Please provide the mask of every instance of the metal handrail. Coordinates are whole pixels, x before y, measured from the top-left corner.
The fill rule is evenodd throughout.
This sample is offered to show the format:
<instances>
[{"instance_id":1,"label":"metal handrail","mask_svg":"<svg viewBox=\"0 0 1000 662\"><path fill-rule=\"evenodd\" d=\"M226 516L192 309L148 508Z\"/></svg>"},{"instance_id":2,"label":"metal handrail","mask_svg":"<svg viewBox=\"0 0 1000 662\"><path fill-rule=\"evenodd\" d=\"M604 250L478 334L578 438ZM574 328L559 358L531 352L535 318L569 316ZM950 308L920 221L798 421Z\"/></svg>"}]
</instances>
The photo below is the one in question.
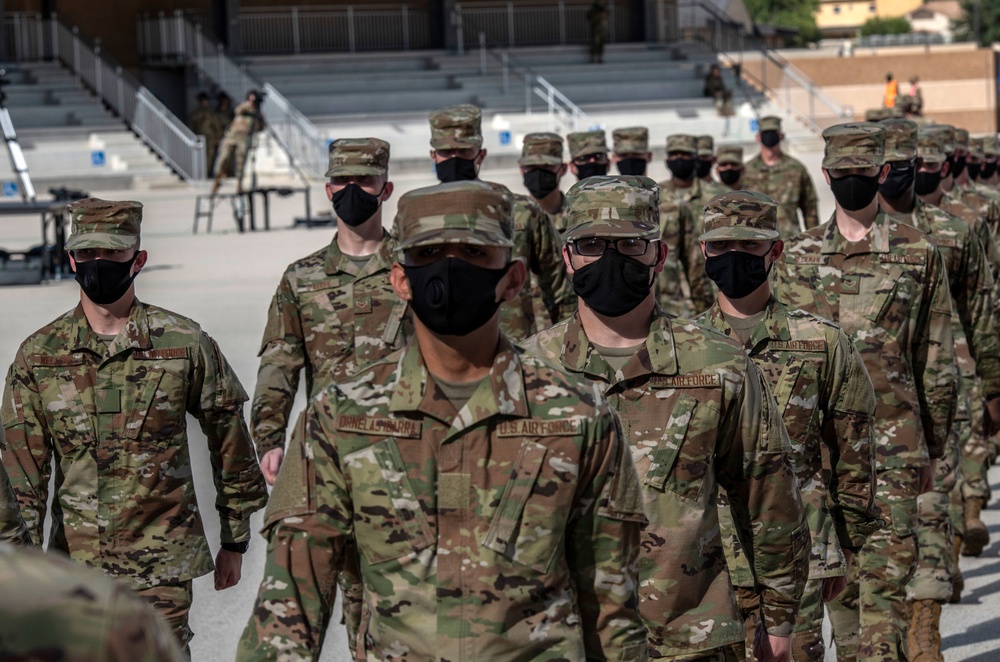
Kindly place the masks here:
<instances>
[{"instance_id":1,"label":"metal handrail","mask_svg":"<svg viewBox=\"0 0 1000 662\"><path fill-rule=\"evenodd\" d=\"M223 46L215 42L203 33L201 26L194 23L180 12L175 12L173 37L176 41L173 52L175 57L195 63L200 75L204 76L234 99L243 99L250 89L264 90L267 100L264 112L268 132L272 133L280 147L285 150L291 160L298 163L308 172L318 177L326 171L327 156L323 137L318 128L289 102L278 90L268 83L262 85L228 57Z\"/></svg>"},{"instance_id":2,"label":"metal handrail","mask_svg":"<svg viewBox=\"0 0 1000 662\"><path fill-rule=\"evenodd\" d=\"M204 179L206 172L204 138L195 134L151 93L112 59L101 51L100 42L95 40L93 46L81 37L77 28L64 25L54 13L48 18L15 14L9 16L8 22L14 26L14 35L21 35L15 46L15 56L20 61L37 61L45 59L57 59L129 126L144 143L180 176L186 180Z\"/></svg>"}]
</instances>

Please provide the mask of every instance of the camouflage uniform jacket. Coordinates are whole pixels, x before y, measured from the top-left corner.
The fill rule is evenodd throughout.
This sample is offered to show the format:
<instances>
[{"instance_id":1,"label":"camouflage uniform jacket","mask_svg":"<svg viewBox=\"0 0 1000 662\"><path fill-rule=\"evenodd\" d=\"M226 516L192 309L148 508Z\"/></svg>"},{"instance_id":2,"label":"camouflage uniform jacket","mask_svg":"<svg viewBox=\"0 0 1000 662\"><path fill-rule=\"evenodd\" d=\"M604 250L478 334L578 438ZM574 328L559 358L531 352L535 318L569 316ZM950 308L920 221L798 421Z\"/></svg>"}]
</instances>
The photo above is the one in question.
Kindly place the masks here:
<instances>
[{"instance_id":1,"label":"camouflage uniform jacket","mask_svg":"<svg viewBox=\"0 0 1000 662\"><path fill-rule=\"evenodd\" d=\"M560 209L553 213L546 212L546 213L560 237L568 228L567 223L565 199L565 195L562 195Z\"/></svg>"},{"instance_id":2,"label":"camouflage uniform jacket","mask_svg":"<svg viewBox=\"0 0 1000 662\"><path fill-rule=\"evenodd\" d=\"M646 659L645 630L637 612L636 579L641 526L645 523L641 491L616 418L597 388L527 354L502 337L490 374L458 412L427 371L416 342L352 379L333 385L313 400L298 427L303 457L285 459L300 466L298 472L281 471L276 489L289 496L271 503L264 522L270 551L258 600L238 653L238 660L274 659L279 653L300 659L316 659L330 615L333 581L341 567L344 542L353 538L359 551L366 602L355 655L372 660L582 660L586 658L629 661ZM296 484L280 490L282 481L295 478Z\"/></svg>"},{"instance_id":3,"label":"camouflage uniform jacket","mask_svg":"<svg viewBox=\"0 0 1000 662\"><path fill-rule=\"evenodd\" d=\"M802 231L797 211L802 210L805 230L819 226L818 207L818 198L815 187L806 167L798 160L786 154L782 154L780 160L773 166L767 166L759 154L746 163L741 185L744 189L764 193L774 198L779 202L778 215L778 229L782 237L790 237Z\"/></svg>"},{"instance_id":4,"label":"camouflage uniform jacket","mask_svg":"<svg viewBox=\"0 0 1000 662\"><path fill-rule=\"evenodd\" d=\"M947 269L954 314L953 333L957 353L970 355L969 362L983 381L984 394L1000 393L1000 354L993 310L993 277L981 243L965 222L939 208L925 203L918 198L913 213L905 215L889 215L901 223L907 223L927 234L941 253Z\"/></svg>"},{"instance_id":5,"label":"camouflage uniform jacket","mask_svg":"<svg viewBox=\"0 0 1000 662\"><path fill-rule=\"evenodd\" d=\"M771 297L764 316L744 347L771 387L793 446L789 456L802 494L811 536L810 579L846 574L842 546L856 552L881 525L874 500L875 476L873 469L875 454L871 428L875 407L875 393L862 360L847 335L834 324L803 311L788 308ZM717 303L697 320L737 340ZM729 568L735 585L753 587L753 577L743 555L739 566ZM831 467L824 469L823 455L829 456Z\"/></svg>"},{"instance_id":6,"label":"camouflage uniform jacket","mask_svg":"<svg viewBox=\"0 0 1000 662\"><path fill-rule=\"evenodd\" d=\"M191 115L189 119L189 126L194 133L202 135L211 140L218 141L222 134L225 128L222 124L220 116L213 109L197 108Z\"/></svg>"},{"instance_id":7,"label":"camouflage uniform jacket","mask_svg":"<svg viewBox=\"0 0 1000 662\"><path fill-rule=\"evenodd\" d=\"M11 661L58 660L62 662L180 662L185 659L165 623L154 610L125 586L95 570L78 565L59 554L19 549L0 543L0 649L0 659Z\"/></svg>"},{"instance_id":8,"label":"camouflage uniform jacket","mask_svg":"<svg viewBox=\"0 0 1000 662\"><path fill-rule=\"evenodd\" d=\"M273 449L284 447L288 420L298 386L300 371L305 370L306 390L309 400L333 382L355 375L366 366L383 358L403 345L408 324L404 319L407 305L396 296L389 281L389 274L394 258L389 234L385 233L379 250L361 270L340 250L335 237L328 246L291 264L286 270L272 300L259 353L261 359L251 413L251 425L254 440L261 455Z\"/></svg>"},{"instance_id":9,"label":"camouflage uniform jacket","mask_svg":"<svg viewBox=\"0 0 1000 662\"><path fill-rule=\"evenodd\" d=\"M0 463L0 542L24 545L31 545L31 538L21 516L17 502L10 485L5 469ZM4 444L0 443L0 449Z\"/></svg>"},{"instance_id":10,"label":"camouflage uniform jacket","mask_svg":"<svg viewBox=\"0 0 1000 662\"><path fill-rule=\"evenodd\" d=\"M187 441L185 412L196 416L207 438L216 488L222 542L241 542L250 539L249 516L267 502L266 488L242 414L246 394L215 342L195 322L169 311L136 301L124 329L107 345L92 331L80 306L30 336L20 347L8 374L2 412L8 448L2 459L34 543L41 546L51 462L55 454L55 491L49 547L127 580L137 589L183 581L211 572L213 564L196 501Z\"/></svg>"},{"instance_id":11,"label":"camouflage uniform jacket","mask_svg":"<svg viewBox=\"0 0 1000 662\"><path fill-rule=\"evenodd\" d=\"M977 212L985 221L994 236L1000 235L1000 193L989 187L974 182L960 187L956 186L947 196L956 198Z\"/></svg>"},{"instance_id":12,"label":"camouflage uniform jacket","mask_svg":"<svg viewBox=\"0 0 1000 662\"><path fill-rule=\"evenodd\" d=\"M536 285L551 320L562 320L576 310L576 301L561 253L560 233L556 230L549 216L528 196L514 195L513 213L514 217L514 246L512 252L513 259L520 259L525 265L529 273L528 279L517 298L502 305L500 319L503 332L516 342L526 339L538 331L532 294ZM529 274L534 274L537 279L535 284ZM540 326L549 326L545 320Z\"/></svg>"},{"instance_id":13,"label":"camouflage uniform jacket","mask_svg":"<svg viewBox=\"0 0 1000 662\"><path fill-rule=\"evenodd\" d=\"M693 654L743 641L744 629L736 604L722 547L716 502L719 485L729 494L740 538L753 550L755 575L762 589L763 619L771 634L790 634L804 585L808 551L808 531L796 481L787 457L790 445L774 401L762 377L740 346L704 326L670 317L657 308L646 342L620 371L616 373L590 343L578 315L535 336L525 347L598 384L620 417L643 488L649 524L643 532L640 565L640 611L647 628L651 658Z\"/></svg>"},{"instance_id":14,"label":"camouflage uniform jacket","mask_svg":"<svg viewBox=\"0 0 1000 662\"><path fill-rule=\"evenodd\" d=\"M846 241L834 220L787 241L784 260L776 264L774 294L785 305L801 308L835 322L852 338L864 361L877 393L875 435L878 470L900 469L927 465L928 457L941 458L955 411L956 373L951 322L952 307L943 257L926 236L913 227L893 221L880 211L870 232L858 242Z\"/></svg>"},{"instance_id":15,"label":"camouflage uniform jacket","mask_svg":"<svg viewBox=\"0 0 1000 662\"><path fill-rule=\"evenodd\" d=\"M714 284L707 276L705 269L705 259L698 241L701 231L704 206L708 201L702 193L702 185L697 179L689 189L676 188L670 180L659 183L661 190L659 211L660 217L661 238L667 249L667 255L663 270L656 276L655 284L658 303L663 310L672 315L689 318L709 308L715 300Z\"/></svg>"},{"instance_id":16,"label":"camouflage uniform jacket","mask_svg":"<svg viewBox=\"0 0 1000 662\"><path fill-rule=\"evenodd\" d=\"M264 123L259 110L249 101L245 101L236 106L235 111L235 115L233 119L226 128L224 138L232 140L245 140L251 133L261 131L264 127Z\"/></svg>"}]
</instances>

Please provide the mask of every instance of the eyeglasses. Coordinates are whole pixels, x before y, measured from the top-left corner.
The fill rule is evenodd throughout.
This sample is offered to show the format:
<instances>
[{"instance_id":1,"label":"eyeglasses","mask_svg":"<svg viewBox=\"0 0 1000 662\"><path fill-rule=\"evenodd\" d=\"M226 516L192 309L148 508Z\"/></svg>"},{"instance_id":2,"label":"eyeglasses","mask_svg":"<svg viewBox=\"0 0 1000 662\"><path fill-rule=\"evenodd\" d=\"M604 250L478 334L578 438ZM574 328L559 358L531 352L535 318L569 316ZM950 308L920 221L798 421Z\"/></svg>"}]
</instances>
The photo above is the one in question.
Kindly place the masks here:
<instances>
[{"instance_id":1,"label":"eyeglasses","mask_svg":"<svg viewBox=\"0 0 1000 662\"><path fill-rule=\"evenodd\" d=\"M594 153L596 154L585 155L573 158L573 163L576 165L585 165L591 163L608 163L608 156L604 153Z\"/></svg>"},{"instance_id":2,"label":"eyeglasses","mask_svg":"<svg viewBox=\"0 0 1000 662\"><path fill-rule=\"evenodd\" d=\"M598 257L603 255L607 248L611 245L619 254L631 257L637 257L645 254L651 241L646 239L634 238L607 239L594 237L575 240L570 242L577 254L588 257Z\"/></svg>"}]
</instances>

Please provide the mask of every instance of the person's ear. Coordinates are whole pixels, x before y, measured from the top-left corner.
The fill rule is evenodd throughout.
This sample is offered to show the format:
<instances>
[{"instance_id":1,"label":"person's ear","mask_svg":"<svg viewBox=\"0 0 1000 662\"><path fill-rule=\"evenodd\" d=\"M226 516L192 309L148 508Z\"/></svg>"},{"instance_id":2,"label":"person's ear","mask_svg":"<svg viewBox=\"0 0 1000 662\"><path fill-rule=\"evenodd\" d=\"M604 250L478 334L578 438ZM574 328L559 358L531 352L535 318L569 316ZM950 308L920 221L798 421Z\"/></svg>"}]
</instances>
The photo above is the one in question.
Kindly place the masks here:
<instances>
[{"instance_id":1,"label":"person's ear","mask_svg":"<svg viewBox=\"0 0 1000 662\"><path fill-rule=\"evenodd\" d=\"M380 200L384 202L390 198L394 190L394 184L390 181L386 181L381 195L380 196Z\"/></svg>"},{"instance_id":2,"label":"person's ear","mask_svg":"<svg viewBox=\"0 0 1000 662\"><path fill-rule=\"evenodd\" d=\"M527 271L524 263L519 259L514 259L511 263L506 278L505 276L506 283L503 287L502 291L498 292L501 301L512 301L519 295L525 283Z\"/></svg>"},{"instance_id":3,"label":"person's ear","mask_svg":"<svg viewBox=\"0 0 1000 662\"><path fill-rule=\"evenodd\" d=\"M325 185L325 190L328 200L332 202L333 192L332 183L328 181Z\"/></svg>"},{"instance_id":4,"label":"person's ear","mask_svg":"<svg viewBox=\"0 0 1000 662\"><path fill-rule=\"evenodd\" d=\"M878 180L879 184L884 183L889 173L891 166L889 163L885 163L881 168Z\"/></svg>"},{"instance_id":5,"label":"person's ear","mask_svg":"<svg viewBox=\"0 0 1000 662\"><path fill-rule=\"evenodd\" d=\"M831 185L831 177L830 177L828 169L824 168L821 168L822 171L827 185Z\"/></svg>"},{"instance_id":6,"label":"person's ear","mask_svg":"<svg viewBox=\"0 0 1000 662\"><path fill-rule=\"evenodd\" d=\"M784 241L780 240L776 240L769 253L772 263L777 263L781 258L783 254L784 248Z\"/></svg>"},{"instance_id":7,"label":"person's ear","mask_svg":"<svg viewBox=\"0 0 1000 662\"><path fill-rule=\"evenodd\" d=\"M140 250L136 255L135 261L133 265L136 275L144 267L148 260L148 254L146 250Z\"/></svg>"},{"instance_id":8,"label":"person's ear","mask_svg":"<svg viewBox=\"0 0 1000 662\"><path fill-rule=\"evenodd\" d=\"M412 300L412 293L409 282L402 265L398 262L394 262L390 271L390 282L397 296L403 301L408 302Z\"/></svg>"}]
</instances>

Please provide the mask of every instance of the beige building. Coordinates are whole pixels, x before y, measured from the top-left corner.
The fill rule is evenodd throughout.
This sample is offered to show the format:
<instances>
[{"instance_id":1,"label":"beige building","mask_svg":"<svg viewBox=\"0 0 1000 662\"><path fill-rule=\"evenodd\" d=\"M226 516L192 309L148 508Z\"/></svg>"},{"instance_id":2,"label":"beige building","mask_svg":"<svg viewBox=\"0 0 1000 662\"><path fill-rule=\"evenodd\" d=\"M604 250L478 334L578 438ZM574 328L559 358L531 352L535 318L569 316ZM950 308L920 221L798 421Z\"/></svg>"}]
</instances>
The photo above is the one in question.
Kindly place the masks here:
<instances>
[{"instance_id":1,"label":"beige building","mask_svg":"<svg viewBox=\"0 0 1000 662\"><path fill-rule=\"evenodd\" d=\"M825 37L836 37L840 36L853 37L857 29L868 20L875 17L888 18L905 16L917 9L924 3L920 0L821 0L819 10L816 15L816 23Z\"/></svg>"}]
</instances>

